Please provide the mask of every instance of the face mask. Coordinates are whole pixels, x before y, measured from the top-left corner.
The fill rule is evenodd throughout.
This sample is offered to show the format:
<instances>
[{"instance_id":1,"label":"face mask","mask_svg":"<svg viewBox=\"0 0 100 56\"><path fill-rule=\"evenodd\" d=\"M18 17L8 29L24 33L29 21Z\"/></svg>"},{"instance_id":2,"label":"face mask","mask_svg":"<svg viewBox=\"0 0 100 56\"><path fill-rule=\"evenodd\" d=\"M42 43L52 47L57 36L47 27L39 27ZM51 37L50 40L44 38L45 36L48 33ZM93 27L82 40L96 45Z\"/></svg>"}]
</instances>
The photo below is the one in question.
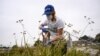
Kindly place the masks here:
<instances>
[{"instance_id":1,"label":"face mask","mask_svg":"<svg viewBox=\"0 0 100 56\"><path fill-rule=\"evenodd\" d=\"M49 20L50 20L54 17L52 15L48 15L47 18Z\"/></svg>"}]
</instances>

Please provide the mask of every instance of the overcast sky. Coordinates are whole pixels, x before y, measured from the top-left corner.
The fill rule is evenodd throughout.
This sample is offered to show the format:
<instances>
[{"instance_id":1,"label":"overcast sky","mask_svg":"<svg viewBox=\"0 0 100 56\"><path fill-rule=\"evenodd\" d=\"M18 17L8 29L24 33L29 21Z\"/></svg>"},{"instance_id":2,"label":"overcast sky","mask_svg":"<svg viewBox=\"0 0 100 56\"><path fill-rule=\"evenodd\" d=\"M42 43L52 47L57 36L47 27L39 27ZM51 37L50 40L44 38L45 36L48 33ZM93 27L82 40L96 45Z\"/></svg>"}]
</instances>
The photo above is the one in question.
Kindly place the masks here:
<instances>
[{"instance_id":1,"label":"overcast sky","mask_svg":"<svg viewBox=\"0 0 100 56\"><path fill-rule=\"evenodd\" d=\"M52 4L55 8L57 17L58 16L59 17L68 24L70 23L74 25L70 28L73 29L74 29L81 32L79 33L83 33L82 32L88 23L88 18L91 18L90 21L94 21L96 23L89 25L88 26L85 31L83 35L85 34L89 36L96 37L94 36L98 33L100 33L100 0L54 0L56 1L52 0L0 0L0 44L7 45L5 46L13 45L15 44L15 40L14 38L15 36L17 40L19 45L20 45L22 37L22 34L19 32L22 32L22 26L18 23L15 22L21 19L25 20L23 22L23 23L25 27L25 30L30 34L26 34L26 41L30 44L32 45L34 41L33 38L34 40L33 36L34 37L38 38L38 35L40 31L39 32L38 25L39 25L38 21L41 20L42 20L42 21L46 19L44 15L43 17L42 15L44 11L44 7L48 4ZM16 36L13 35L13 33L16 33ZM87 16L85 19L84 16ZM74 40L75 40L74 36L73 39Z\"/></svg>"}]
</instances>

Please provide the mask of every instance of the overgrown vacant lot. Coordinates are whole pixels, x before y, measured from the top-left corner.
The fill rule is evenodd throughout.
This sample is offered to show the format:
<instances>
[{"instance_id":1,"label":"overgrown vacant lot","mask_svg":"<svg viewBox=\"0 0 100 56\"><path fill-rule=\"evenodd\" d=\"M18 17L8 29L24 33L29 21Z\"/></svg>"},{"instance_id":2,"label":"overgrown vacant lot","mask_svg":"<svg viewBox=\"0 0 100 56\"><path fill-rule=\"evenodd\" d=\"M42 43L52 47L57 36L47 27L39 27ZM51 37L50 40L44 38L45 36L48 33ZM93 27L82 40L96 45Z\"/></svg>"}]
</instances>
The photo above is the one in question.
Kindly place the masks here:
<instances>
[{"instance_id":1,"label":"overgrown vacant lot","mask_svg":"<svg viewBox=\"0 0 100 56\"><path fill-rule=\"evenodd\" d=\"M49 46L45 46L39 41L38 41L36 42L34 47L28 47L28 45L25 46L27 47L17 47L16 45L11 48L10 50L2 52L0 52L0 56L90 56L90 54L88 53L86 53L82 51L76 51L76 48L74 47L68 50L67 48L66 50L66 47L65 42L60 42L62 41L55 42L57 43Z\"/></svg>"}]
</instances>

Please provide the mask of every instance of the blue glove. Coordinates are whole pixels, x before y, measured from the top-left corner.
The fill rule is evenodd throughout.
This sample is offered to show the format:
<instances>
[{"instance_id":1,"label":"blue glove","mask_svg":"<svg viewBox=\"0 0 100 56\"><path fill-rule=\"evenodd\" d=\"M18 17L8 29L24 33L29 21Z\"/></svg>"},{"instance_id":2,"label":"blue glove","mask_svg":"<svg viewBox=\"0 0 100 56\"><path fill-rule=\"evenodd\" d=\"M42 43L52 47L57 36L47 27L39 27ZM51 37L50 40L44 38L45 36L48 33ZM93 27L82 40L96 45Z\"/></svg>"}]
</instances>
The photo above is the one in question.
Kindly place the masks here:
<instances>
[{"instance_id":1,"label":"blue glove","mask_svg":"<svg viewBox=\"0 0 100 56\"><path fill-rule=\"evenodd\" d=\"M48 32L48 29L46 28L42 28L42 32Z\"/></svg>"}]
</instances>

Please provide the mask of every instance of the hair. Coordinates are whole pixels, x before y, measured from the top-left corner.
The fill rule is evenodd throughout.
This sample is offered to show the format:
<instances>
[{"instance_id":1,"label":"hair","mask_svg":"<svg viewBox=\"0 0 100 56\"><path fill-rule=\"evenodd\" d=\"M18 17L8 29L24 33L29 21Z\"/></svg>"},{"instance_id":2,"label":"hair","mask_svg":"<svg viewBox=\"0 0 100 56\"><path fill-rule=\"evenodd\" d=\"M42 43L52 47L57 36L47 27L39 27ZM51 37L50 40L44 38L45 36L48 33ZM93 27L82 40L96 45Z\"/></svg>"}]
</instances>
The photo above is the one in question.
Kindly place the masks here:
<instances>
[{"instance_id":1,"label":"hair","mask_svg":"<svg viewBox=\"0 0 100 56\"><path fill-rule=\"evenodd\" d=\"M56 14L54 10L52 13L53 18L50 20L53 20L51 21L56 20L55 15Z\"/></svg>"}]
</instances>

